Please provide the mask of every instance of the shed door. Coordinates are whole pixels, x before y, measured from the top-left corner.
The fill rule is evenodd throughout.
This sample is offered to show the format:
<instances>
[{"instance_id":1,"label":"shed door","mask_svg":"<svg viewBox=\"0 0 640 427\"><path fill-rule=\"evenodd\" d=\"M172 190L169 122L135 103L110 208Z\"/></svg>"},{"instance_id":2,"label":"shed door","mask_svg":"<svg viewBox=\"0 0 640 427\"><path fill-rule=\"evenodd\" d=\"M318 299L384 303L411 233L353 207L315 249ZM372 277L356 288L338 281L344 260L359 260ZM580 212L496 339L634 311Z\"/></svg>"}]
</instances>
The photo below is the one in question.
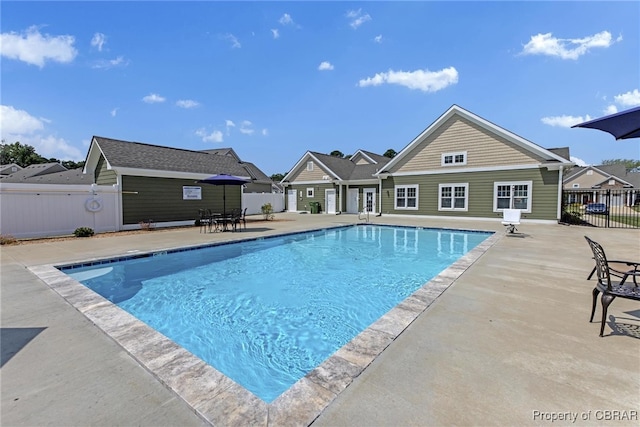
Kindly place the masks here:
<instances>
[{"instance_id":1,"label":"shed door","mask_svg":"<svg viewBox=\"0 0 640 427\"><path fill-rule=\"evenodd\" d=\"M294 189L289 189L287 192L287 202L288 210L289 212L293 212L297 211L297 203L296 190Z\"/></svg>"},{"instance_id":2,"label":"shed door","mask_svg":"<svg viewBox=\"0 0 640 427\"><path fill-rule=\"evenodd\" d=\"M358 211L358 196L359 190L356 188L350 188L349 190L348 188L347 209L347 213L357 213Z\"/></svg>"},{"instance_id":3,"label":"shed door","mask_svg":"<svg viewBox=\"0 0 640 427\"><path fill-rule=\"evenodd\" d=\"M335 214L336 212L336 193L335 189L328 189L325 193L325 197L326 213L329 214Z\"/></svg>"}]
</instances>

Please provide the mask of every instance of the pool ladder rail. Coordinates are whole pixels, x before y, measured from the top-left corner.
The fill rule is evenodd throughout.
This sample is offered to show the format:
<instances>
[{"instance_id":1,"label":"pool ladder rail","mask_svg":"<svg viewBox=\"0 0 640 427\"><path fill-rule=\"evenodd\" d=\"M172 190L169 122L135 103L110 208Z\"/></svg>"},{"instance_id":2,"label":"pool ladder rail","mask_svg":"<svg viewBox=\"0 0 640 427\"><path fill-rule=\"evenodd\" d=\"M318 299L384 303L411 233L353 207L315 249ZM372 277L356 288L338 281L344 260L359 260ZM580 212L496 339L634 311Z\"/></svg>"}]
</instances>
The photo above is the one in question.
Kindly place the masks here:
<instances>
[{"instance_id":1,"label":"pool ladder rail","mask_svg":"<svg viewBox=\"0 0 640 427\"><path fill-rule=\"evenodd\" d=\"M362 221L363 220L367 223L371 222L370 221L370 217L369 216L370 212L368 211L364 211L362 212L358 212L358 220Z\"/></svg>"}]
</instances>

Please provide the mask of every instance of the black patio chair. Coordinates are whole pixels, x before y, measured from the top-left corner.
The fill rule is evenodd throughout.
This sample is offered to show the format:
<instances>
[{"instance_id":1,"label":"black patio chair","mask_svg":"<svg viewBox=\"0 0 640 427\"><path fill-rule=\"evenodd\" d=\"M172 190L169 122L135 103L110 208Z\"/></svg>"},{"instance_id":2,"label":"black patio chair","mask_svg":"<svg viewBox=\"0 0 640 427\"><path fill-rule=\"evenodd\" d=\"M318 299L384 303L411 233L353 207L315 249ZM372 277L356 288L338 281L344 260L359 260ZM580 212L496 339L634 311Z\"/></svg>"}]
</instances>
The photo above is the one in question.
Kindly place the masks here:
<instances>
[{"instance_id":1,"label":"black patio chair","mask_svg":"<svg viewBox=\"0 0 640 427\"><path fill-rule=\"evenodd\" d=\"M607 260L610 268L610 274L621 279L626 277L631 276L635 285L638 286L637 279L640 275L640 262L627 261L619 260ZM591 280L591 279L596 272L598 266L594 266L587 278L587 280ZM612 265L616 265L615 269Z\"/></svg>"},{"instance_id":2,"label":"black patio chair","mask_svg":"<svg viewBox=\"0 0 640 427\"><path fill-rule=\"evenodd\" d=\"M243 226L246 231L246 214L247 208L244 208L244 210L238 210L238 214L233 217L234 226L234 230L236 230L236 227L242 222Z\"/></svg>"},{"instance_id":3,"label":"black patio chair","mask_svg":"<svg viewBox=\"0 0 640 427\"><path fill-rule=\"evenodd\" d=\"M586 236L584 236L591 248L596 265L596 270L598 281L592 292L593 298L590 322L592 322L595 312L597 297L599 293L603 293L601 299L603 312L600 333L601 338L603 335L607 312L608 307L616 297L640 301L640 288L636 285L625 284L628 277L632 276L635 282L636 276L639 274L637 270L630 270L626 272L616 272L621 280L618 282L611 282L612 270L607 260L605 253L601 245Z\"/></svg>"},{"instance_id":4,"label":"black patio chair","mask_svg":"<svg viewBox=\"0 0 640 427\"><path fill-rule=\"evenodd\" d=\"M211 230L214 220L211 213L210 209L198 209L198 217L200 229L200 234L204 228L205 233Z\"/></svg>"}]
</instances>

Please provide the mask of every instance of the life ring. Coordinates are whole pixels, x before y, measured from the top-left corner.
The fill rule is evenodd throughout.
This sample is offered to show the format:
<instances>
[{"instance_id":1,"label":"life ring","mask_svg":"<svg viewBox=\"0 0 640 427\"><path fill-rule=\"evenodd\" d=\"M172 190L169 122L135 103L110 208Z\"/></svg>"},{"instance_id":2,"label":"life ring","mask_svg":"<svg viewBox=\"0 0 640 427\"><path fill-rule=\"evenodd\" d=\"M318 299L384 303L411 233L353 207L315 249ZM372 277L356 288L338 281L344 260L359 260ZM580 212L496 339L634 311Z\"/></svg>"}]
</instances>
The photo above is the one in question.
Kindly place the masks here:
<instances>
[{"instance_id":1,"label":"life ring","mask_svg":"<svg viewBox=\"0 0 640 427\"><path fill-rule=\"evenodd\" d=\"M103 206L102 199L98 197L94 198L90 198L86 200L85 205L86 210L90 212L98 212L102 210Z\"/></svg>"}]
</instances>

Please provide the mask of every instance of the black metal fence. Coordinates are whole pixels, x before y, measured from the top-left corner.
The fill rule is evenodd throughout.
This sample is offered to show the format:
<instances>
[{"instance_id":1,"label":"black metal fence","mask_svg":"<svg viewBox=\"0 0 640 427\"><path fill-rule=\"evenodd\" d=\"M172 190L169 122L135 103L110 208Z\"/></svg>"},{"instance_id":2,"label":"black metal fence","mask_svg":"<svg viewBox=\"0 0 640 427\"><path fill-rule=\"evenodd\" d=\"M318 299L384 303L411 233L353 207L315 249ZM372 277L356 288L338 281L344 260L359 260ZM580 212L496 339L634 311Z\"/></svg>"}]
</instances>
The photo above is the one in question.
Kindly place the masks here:
<instances>
[{"instance_id":1,"label":"black metal fence","mask_svg":"<svg viewBox=\"0 0 640 427\"><path fill-rule=\"evenodd\" d=\"M608 228L640 228L640 189L636 188L612 189L586 189L569 189L563 190L562 205L562 222L570 224Z\"/></svg>"}]
</instances>

